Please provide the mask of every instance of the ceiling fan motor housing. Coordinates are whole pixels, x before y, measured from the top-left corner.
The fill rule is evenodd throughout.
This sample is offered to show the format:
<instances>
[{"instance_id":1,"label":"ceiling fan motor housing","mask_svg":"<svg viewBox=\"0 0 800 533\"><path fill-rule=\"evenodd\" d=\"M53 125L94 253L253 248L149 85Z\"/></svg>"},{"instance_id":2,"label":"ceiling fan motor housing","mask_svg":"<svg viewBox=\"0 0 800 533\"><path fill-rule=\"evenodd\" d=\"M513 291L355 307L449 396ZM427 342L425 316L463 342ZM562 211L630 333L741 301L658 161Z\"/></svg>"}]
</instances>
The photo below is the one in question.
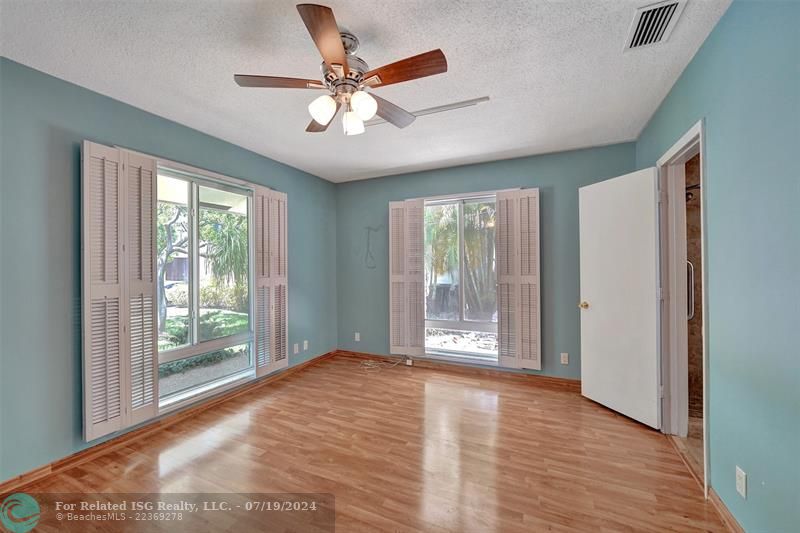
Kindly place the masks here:
<instances>
[{"instance_id":1,"label":"ceiling fan motor housing","mask_svg":"<svg viewBox=\"0 0 800 533\"><path fill-rule=\"evenodd\" d=\"M358 38L352 33L348 30L340 27L340 34L344 49L347 55L354 55L357 50L358 50L360 42Z\"/></svg>"},{"instance_id":2,"label":"ceiling fan motor housing","mask_svg":"<svg viewBox=\"0 0 800 533\"><path fill-rule=\"evenodd\" d=\"M347 30L341 30L340 36L347 55L347 60L349 72L346 77L341 77L342 72L338 72L328 66L325 62L321 63L322 80L325 85L334 95L345 97L359 90L361 84L365 73L370 70L366 62L354 54L360 44L358 38Z\"/></svg>"}]
</instances>

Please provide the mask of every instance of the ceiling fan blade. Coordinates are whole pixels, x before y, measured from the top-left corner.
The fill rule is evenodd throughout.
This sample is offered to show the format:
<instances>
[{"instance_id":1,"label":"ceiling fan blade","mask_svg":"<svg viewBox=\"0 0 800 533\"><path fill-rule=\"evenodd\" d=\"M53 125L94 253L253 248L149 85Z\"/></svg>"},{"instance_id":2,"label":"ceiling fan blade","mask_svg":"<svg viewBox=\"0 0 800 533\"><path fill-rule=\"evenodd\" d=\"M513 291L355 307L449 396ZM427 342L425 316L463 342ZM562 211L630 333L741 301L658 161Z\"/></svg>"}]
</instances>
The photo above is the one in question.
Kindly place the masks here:
<instances>
[{"instance_id":1,"label":"ceiling fan blade","mask_svg":"<svg viewBox=\"0 0 800 533\"><path fill-rule=\"evenodd\" d=\"M277 88L321 89L325 88L322 82L317 80L269 76L251 75L246 75L236 74L234 77L235 82L242 87Z\"/></svg>"},{"instance_id":2,"label":"ceiling fan blade","mask_svg":"<svg viewBox=\"0 0 800 533\"><path fill-rule=\"evenodd\" d=\"M337 115L341 106L341 103L337 102L336 110L333 116L327 125L320 124L314 120L310 122L305 131L307 132L314 133L325 132L333 121Z\"/></svg>"},{"instance_id":3,"label":"ceiling fan blade","mask_svg":"<svg viewBox=\"0 0 800 533\"><path fill-rule=\"evenodd\" d=\"M416 118L416 116L394 104L376 95L372 94L370 95L378 102L377 115L399 128L404 128L413 123Z\"/></svg>"},{"instance_id":4,"label":"ceiling fan blade","mask_svg":"<svg viewBox=\"0 0 800 533\"><path fill-rule=\"evenodd\" d=\"M384 86L447 72L447 62L442 50L438 49L392 63L367 72L364 76L365 84L374 87Z\"/></svg>"},{"instance_id":5,"label":"ceiling fan blade","mask_svg":"<svg viewBox=\"0 0 800 533\"><path fill-rule=\"evenodd\" d=\"M342 72L342 77L347 77L349 70L344 47L342 43L339 29L332 11L329 7L313 4L298 4L297 9L311 36L320 52L325 63L336 72Z\"/></svg>"}]
</instances>

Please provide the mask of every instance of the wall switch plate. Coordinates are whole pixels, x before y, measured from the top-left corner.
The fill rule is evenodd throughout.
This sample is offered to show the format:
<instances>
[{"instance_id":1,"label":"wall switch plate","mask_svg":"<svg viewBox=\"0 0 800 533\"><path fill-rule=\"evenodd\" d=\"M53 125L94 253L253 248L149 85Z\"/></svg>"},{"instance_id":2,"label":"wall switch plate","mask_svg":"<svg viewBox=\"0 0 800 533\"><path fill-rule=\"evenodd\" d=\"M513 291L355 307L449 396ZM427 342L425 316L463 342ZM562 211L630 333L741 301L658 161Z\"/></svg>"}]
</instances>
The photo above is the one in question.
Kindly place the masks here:
<instances>
[{"instance_id":1,"label":"wall switch plate","mask_svg":"<svg viewBox=\"0 0 800 533\"><path fill-rule=\"evenodd\" d=\"M355 332L354 337L355 341L358 342L360 341L360 334L359 332Z\"/></svg>"},{"instance_id":2,"label":"wall switch plate","mask_svg":"<svg viewBox=\"0 0 800 533\"><path fill-rule=\"evenodd\" d=\"M294 354L298 354L299 352L299 345L298 343L294 343L294 347L293 345L294 350L293 352Z\"/></svg>"},{"instance_id":3,"label":"wall switch plate","mask_svg":"<svg viewBox=\"0 0 800 533\"><path fill-rule=\"evenodd\" d=\"M406 366L413 366L413 360L410 358L409 358L405 360L405 361Z\"/></svg>"},{"instance_id":4,"label":"wall switch plate","mask_svg":"<svg viewBox=\"0 0 800 533\"><path fill-rule=\"evenodd\" d=\"M303 351L308 350L309 345L309 341L308 340L304 340L303 343Z\"/></svg>"},{"instance_id":5,"label":"wall switch plate","mask_svg":"<svg viewBox=\"0 0 800 533\"><path fill-rule=\"evenodd\" d=\"M738 493L742 496L742 498L746 499L747 485L747 475L737 464L736 469L736 489Z\"/></svg>"},{"instance_id":6,"label":"wall switch plate","mask_svg":"<svg viewBox=\"0 0 800 533\"><path fill-rule=\"evenodd\" d=\"M562 365L568 365L569 363L569 354L564 352L563 351L560 355L560 360Z\"/></svg>"}]
</instances>

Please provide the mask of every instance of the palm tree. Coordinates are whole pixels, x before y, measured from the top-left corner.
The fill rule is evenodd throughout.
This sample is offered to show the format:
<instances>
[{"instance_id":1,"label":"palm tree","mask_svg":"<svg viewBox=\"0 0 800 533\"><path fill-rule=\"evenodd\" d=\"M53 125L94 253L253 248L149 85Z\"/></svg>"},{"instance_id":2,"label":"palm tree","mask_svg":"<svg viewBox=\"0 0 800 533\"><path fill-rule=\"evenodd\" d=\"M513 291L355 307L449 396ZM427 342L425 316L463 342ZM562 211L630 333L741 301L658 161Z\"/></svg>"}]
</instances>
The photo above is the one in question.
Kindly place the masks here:
<instances>
[{"instance_id":1,"label":"palm tree","mask_svg":"<svg viewBox=\"0 0 800 533\"><path fill-rule=\"evenodd\" d=\"M246 284L249 270L248 253L248 236L246 216L228 212L207 210L201 213L200 222L201 256L206 258L213 277L217 283L240 285Z\"/></svg>"},{"instance_id":2,"label":"palm tree","mask_svg":"<svg viewBox=\"0 0 800 533\"><path fill-rule=\"evenodd\" d=\"M463 208L464 218L464 294L467 315L472 319L481 320L491 320L496 310L495 228L495 202L482 202L480 203L465 203Z\"/></svg>"},{"instance_id":3,"label":"palm tree","mask_svg":"<svg viewBox=\"0 0 800 533\"><path fill-rule=\"evenodd\" d=\"M436 287L440 277L448 274L452 280L457 280L458 264L458 204L454 203L425 207L425 263L428 269L426 276L428 284L428 309L436 309L435 301ZM433 313L437 315L445 309L438 309Z\"/></svg>"},{"instance_id":4,"label":"palm tree","mask_svg":"<svg viewBox=\"0 0 800 533\"><path fill-rule=\"evenodd\" d=\"M463 279L459 279L459 202L429 206L425 210L425 255L428 309L434 312L430 315L443 318L442 313L447 309L439 309L436 300L436 288L441 277L447 274L454 282L464 286L464 306L469 318L477 320L492 320L496 310L495 231L495 202L462 202L463 219L464 258Z\"/></svg>"}]
</instances>

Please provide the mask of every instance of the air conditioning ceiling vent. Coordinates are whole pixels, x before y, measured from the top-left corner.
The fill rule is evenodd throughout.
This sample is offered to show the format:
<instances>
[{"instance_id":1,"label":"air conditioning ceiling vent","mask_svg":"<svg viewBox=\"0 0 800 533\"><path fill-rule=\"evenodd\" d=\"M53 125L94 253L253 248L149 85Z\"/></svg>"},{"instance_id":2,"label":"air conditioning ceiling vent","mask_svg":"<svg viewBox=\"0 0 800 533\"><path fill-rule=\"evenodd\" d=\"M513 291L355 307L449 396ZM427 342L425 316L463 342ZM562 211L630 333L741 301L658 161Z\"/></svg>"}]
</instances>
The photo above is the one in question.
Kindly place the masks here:
<instances>
[{"instance_id":1,"label":"air conditioning ceiling vent","mask_svg":"<svg viewBox=\"0 0 800 533\"><path fill-rule=\"evenodd\" d=\"M625 49L636 49L666 41L673 30L685 5L686 0L668 0L639 8L636 12L626 42Z\"/></svg>"}]
</instances>

